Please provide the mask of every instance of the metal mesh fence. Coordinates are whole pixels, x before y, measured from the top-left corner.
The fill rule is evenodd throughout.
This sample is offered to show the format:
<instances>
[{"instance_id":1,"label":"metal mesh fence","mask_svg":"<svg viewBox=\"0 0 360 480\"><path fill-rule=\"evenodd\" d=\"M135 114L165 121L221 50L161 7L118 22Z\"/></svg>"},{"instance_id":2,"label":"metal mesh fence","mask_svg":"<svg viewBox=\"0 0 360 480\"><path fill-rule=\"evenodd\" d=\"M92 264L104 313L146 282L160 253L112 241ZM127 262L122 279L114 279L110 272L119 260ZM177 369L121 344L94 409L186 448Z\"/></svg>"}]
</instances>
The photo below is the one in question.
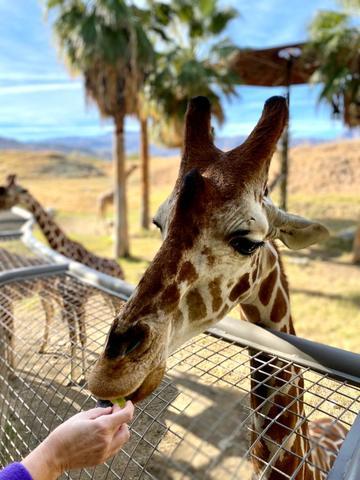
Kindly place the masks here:
<instances>
[{"instance_id":1,"label":"metal mesh fence","mask_svg":"<svg viewBox=\"0 0 360 480\"><path fill-rule=\"evenodd\" d=\"M53 263L50 258L46 258L35 253L22 243L21 240L9 238L3 239L0 236L0 272L11 270L17 268L44 265Z\"/></svg>"},{"instance_id":2,"label":"metal mesh fence","mask_svg":"<svg viewBox=\"0 0 360 480\"><path fill-rule=\"evenodd\" d=\"M273 459L280 453L289 453L288 445L270 433L275 426L282 426L282 417L266 416L260 402L255 408L252 400L263 387L269 386L265 402L269 407L278 406L279 398L271 388L275 376L288 380L281 386L290 399L285 407L297 420L293 435L304 440L308 434L306 428L320 418L327 419L326 428L318 434L317 441L311 444L309 451L335 426L343 432L353 424L360 407L360 386L336 379L290 360L249 348L243 342L203 334L188 342L169 358L167 374L158 389L147 399L136 406L136 413L131 426L131 439L108 464L91 469L68 473L63 477L75 479L156 479L160 480L197 479L252 479L254 461L262 462L256 447L264 439L272 444ZM0 286L0 419L0 464L4 465L27 454L58 424L80 410L93 407L95 402L82 381L83 367L86 375L103 347L114 312L119 305L118 299L67 274L15 281ZM272 472L280 479L296 479L303 463L311 464L324 478L329 470L310 454L299 457L299 466L296 471L276 470L275 461L267 461L259 478L268 478ZM324 453L335 456L337 451L331 441L320 444ZM65 306L73 322L70 327L73 341L69 341L69 326L64 317ZM259 431L253 429L260 415L267 425ZM302 402L305 414L294 414L293 406ZM48 341L44 343L44 329L48 325ZM304 385L299 387L298 379L304 376Z\"/></svg>"}]
</instances>

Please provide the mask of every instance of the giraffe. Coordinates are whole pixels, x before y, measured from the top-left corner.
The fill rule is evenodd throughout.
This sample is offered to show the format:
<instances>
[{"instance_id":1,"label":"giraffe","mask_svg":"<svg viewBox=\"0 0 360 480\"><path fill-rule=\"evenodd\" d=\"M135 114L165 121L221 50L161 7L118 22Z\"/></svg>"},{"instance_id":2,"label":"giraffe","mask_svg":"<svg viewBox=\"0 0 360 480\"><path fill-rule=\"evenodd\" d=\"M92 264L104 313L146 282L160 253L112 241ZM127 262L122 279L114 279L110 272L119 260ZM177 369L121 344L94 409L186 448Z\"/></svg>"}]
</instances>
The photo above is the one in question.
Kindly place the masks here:
<instances>
[{"instance_id":1,"label":"giraffe","mask_svg":"<svg viewBox=\"0 0 360 480\"><path fill-rule=\"evenodd\" d=\"M104 221L106 220L106 212L108 207L114 204L114 191L112 190L107 192L103 193L98 197L97 201L98 217ZM133 165L125 172L125 175L126 181L130 175L138 168L138 165Z\"/></svg>"},{"instance_id":2,"label":"giraffe","mask_svg":"<svg viewBox=\"0 0 360 480\"><path fill-rule=\"evenodd\" d=\"M9 175L5 186L0 187L0 209L8 209L16 205L22 206L32 213L51 248L71 259L103 273L122 279L124 278L123 270L116 261L95 255L78 242L71 240L60 228L52 216L29 191L18 184L16 180L16 175ZM75 380L75 360L77 344L76 327L77 322L81 346L82 364L82 372L84 377L86 368L85 355L86 337L85 310L86 302L92 291L90 287L77 285L75 288L70 279L67 278L57 284L57 289L62 299L62 316L69 329L69 334L71 354L71 365L70 384ZM44 353L48 341L50 316L46 316L43 341L39 351ZM110 302L115 311L119 310L120 302L114 297Z\"/></svg>"},{"instance_id":3,"label":"giraffe","mask_svg":"<svg viewBox=\"0 0 360 480\"><path fill-rule=\"evenodd\" d=\"M29 297L36 293L39 295L41 305L45 315L45 325L49 324L54 314L54 302L59 303L59 297L55 293L53 278L50 277L45 280L41 278L21 283L12 283L11 286L5 285L1 287L0 296L0 326L3 332L2 338L5 340L5 357L7 365L13 376L15 367L14 354L15 350L14 345L14 321L13 317L14 303L16 300ZM30 258L10 252L3 248L0 248L0 271L4 271L16 268L44 265L42 261L36 258ZM45 331L39 353L43 353L45 337L49 332Z\"/></svg>"},{"instance_id":4,"label":"giraffe","mask_svg":"<svg viewBox=\"0 0 360 480\"><path fill-rule=\"evenodd\" d=\"M272 97L265 103L262 115L254 129L243 144L227 152L220 151L213 143L210 126L211 108L207 97L196 97L190 101L186 115L183 151L178 177L173 191L155 215L154 222L162 232L163 243L122 312L113 321L103 351L89 375L88 386L97 398L108 400L121 396L138 401L150 394L159 384L165 372L166 358L186 341L214 325L239 303L247 321L295 335L290 309L288 285L275 240L279 240L290 249L305 248L328 237L328 230L320 224L282 211L271 202L267 187L268 172L271 158L288 118L287 104L283 97ZM317 480L323 477L333 458L322 447L332 445L336 452L343 436L342 428L326 424L320 437L315 431L323 426L319 422L311 429L304 415L303 378L297 366L282 368L263 354L251 360L251 403L253 408L251 456L255 475L264 479L295 478L299 480Z\"/></svg>"}]
</instances>

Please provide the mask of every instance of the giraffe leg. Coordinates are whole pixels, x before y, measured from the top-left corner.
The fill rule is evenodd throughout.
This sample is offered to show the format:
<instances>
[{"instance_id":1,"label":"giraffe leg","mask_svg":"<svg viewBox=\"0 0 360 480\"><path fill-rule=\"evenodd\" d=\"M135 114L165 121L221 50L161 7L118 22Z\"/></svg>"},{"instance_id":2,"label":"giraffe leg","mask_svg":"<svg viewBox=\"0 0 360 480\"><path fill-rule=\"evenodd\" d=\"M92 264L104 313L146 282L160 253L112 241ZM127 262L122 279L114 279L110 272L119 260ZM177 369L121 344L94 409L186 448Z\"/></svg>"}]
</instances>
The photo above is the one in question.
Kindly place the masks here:
<instances>
[{"instance_id":1,"label":"giraffe leg","mask_svg":"<svg viewBox=\"0 0 360 480\"><path fill-rule=\"evenodd\" d=\"M14 329L13 310L13 306L12 301L10 297L10 293L6 287L4 287L4 294L1 300L0 307L0 326L3 333L2 337L4 340L4 357L6 368L9 373L10 378L14 376L15 361L14 356Z\"/></svg>"},{"instance_id":2,"label":"giraffe leg","mask_svg":"<svg viewBox=\"0 0 360 480\"><path fill-rule=\"evenodd\" d=\"M82 378L80 382L82 385L85 381L86 361L85 355L86 357L86 351L85 353L87 339L86 330L85 304L86 300L79 305L77 311L77 315L79 331L79 339L81 346L82 368Z\"/></svg>"},{"instance_id":3,"label":"giraffe leg","mask_svg":"<svg viewBox=\"0 0 360 480\"><path fill-rule=\"evenodd\" d=\"M62 319L67 323L68 327L70 346L70 361L71 359L70 376L69 385L73 385L76 381L76 376L75 372L76 368L75 361L76 363L76 349L77 345L76 332L76 326L75 319L76 315L72 307L66 299L63 304Z\"/></svg>"},{"instance_id":4,"label":"giraffe leg","mask_svg":"<svg viewBox=\"0 0 360 480\"><path fill-rule=\"evenodd\" d=\"M41 354L45 352L48 342L49 334L49 330L50 324L54 316L54 306L52 300L50 296L46 290L40 289L40 301L45 314L45 322L43 336L42 343L39 349L39 353Z\"/></svg>"}]
</instances>

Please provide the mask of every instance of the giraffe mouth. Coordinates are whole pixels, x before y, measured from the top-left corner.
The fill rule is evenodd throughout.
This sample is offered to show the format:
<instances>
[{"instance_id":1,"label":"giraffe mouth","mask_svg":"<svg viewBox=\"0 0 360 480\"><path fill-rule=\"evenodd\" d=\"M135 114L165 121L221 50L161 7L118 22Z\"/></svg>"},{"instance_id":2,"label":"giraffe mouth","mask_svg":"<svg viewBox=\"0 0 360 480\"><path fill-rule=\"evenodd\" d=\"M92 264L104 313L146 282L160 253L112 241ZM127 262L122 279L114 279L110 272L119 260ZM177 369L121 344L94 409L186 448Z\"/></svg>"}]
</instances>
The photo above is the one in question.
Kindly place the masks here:
<instances>
[{"instance_id":1,"label":"giraffe mouth","mask_svg":"<svg viewBox=\"0 0 360 480\"><path fill-rule=\"evenodd\" d=\"M114 402L110 400L106 399L97 399L96 403L96 407L106 408L114 405ZM136 403L136 400L135 400L138 395L138 392L141 388L141 386L132 393L123 397L126 401L129 400L130 400L134 403Z\"/></svg>"},{"instance_id":2,"label":"giraffe mouth","mask_svg":"<svg viewBox=\"0 0 360 480\"><path fill-rule=\"evenodd\" d=\"M98 399L96 402L96 407L106 408L111 406L112 408L113 404L110 400Z\"/></svg>"},{"instance_id":3,"label":"giraffe mouth","mask_svg":"<svg viewBox=\"0 0 360 480\"><path fill-rule=\"evenodd\" d=\"M139 386L132 392L125 395L121 395L121 393L115 394L115 392L111 392L111 396L107 396L107 399L98 398L96 405L97 406L105 408L112 405L112 402L108 398L114 398L122 396L127 400L131 400L133 403L137 403L149 396L160 384L165 372L165 362L164 364L160 364L157 368L150 372Z\"/></svg>"}]
</instances>

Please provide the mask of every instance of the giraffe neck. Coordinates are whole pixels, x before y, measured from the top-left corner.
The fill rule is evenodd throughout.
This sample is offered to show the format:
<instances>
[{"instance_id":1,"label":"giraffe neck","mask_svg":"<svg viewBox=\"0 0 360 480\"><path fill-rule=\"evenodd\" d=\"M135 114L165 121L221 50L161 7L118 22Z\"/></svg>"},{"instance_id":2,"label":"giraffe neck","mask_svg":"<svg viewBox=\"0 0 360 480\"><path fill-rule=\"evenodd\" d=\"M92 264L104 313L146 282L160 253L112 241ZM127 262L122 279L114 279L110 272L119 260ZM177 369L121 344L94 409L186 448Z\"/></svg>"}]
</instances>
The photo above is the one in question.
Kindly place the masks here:
<instances>
[{"instance_id":1,"label":"giraffe neck","mask_svg":"<svg viewBox=\"0 0 360 480\"><path fill-rule=\"evenodd\" d=\"M304 380L300 368L289 364L266 354L251 351L251 406L254 411L251 429L251 456L256 474L267 480L280 480L286 478L281 472L299 480L314 480L321 477L307 462L301 467L295 477L292 476L297 470L303 458L309 453L308 460L312 463L310 448L308 425L305 421L303 397ZM269 249L262 249L254 260L253 270L251 274L254 287L251 294L240 306L248 321L279 331L295 334L291 316L288 285L280 257L275 245L269 245Z\"/></svg>"},{"instance_id":2,"label":"giraffe neck","mask_svg":"<svg viewBox=\"0 0 360 480\"><path fill-rule=\"evenodd\" d=\"M31 212L50 246L55 250L62 254L66 254L66 245L69 241L64 233L53 219L37 200L31 195L28 193L22 197L22 202L27 210Z\"/></svg>"}]
</instances>

